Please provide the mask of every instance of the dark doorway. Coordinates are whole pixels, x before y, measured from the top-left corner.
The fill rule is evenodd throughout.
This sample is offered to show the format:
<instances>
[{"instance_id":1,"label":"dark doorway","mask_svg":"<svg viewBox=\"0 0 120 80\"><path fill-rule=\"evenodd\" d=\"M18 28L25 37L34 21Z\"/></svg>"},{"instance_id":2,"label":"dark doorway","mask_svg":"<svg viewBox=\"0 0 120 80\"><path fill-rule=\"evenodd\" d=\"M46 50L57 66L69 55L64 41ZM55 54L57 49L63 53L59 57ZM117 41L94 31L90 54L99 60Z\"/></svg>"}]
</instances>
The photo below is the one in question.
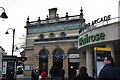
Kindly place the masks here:
<instances>
[{"instance_id":1,"label":"dark doorway","mask_svg":"<svg viewBox=\"0 0 120 80\"><path fill-rule=\"evenodd\" d=\"M41 75L43 69L44 70L45 70L48 75L48 59L44 59L40 58L39 61L39 71Z\"/></svg>"},{"instance_id":2,"label":"dark doorway","mask_svg":"<svg viewBox=\"0 0 120 80\"><path fill-rule=\"evenodd\" d=\"M63 59L60 58L56 59L58 58L53 58L53 64L55 71L54 69L55 73L55 76L60 76L60 72L63 67Z\"/></svg>"},{"instance_id":3,"label":"dark doorway","mask_svg":"<svg viewBox=\"0 0 120 80\"><path fill-rule=\"evenodd\" d=\"M68 71L69 79L73 79L76 75L76 70L77 70L79 66L79 62L73 62L69 63L68 67L69 65L68 69L69 67Z\"/></svg>"},{"instance_id":4,"label":"dark doorway","mask_svg":"<svg viewBox=\"0 0 120 80\"><path fill-rule=\"evenodd\" d=\"M13 56L9 55L11 56L7 55L4 55L2 59L2 63L3 67L2 70L3 68L3 74L2 78L5 80L16 80L16 66L17 60L17 56Z\"/></svg>"},{"instance_id":5,"label":"dark doorway","mask_svg":"<svg viewBox=\"0 0 120 80\"><path fill-rule=\"evenodd\" d=\"M15 75L14 76L15 68L15 62L7 62L7 69L6 76L6 80L15 80L15 77L14 79Z\"/></svg>"},{"instance_id":6,"label":"dark doorway","mask_svg":"<svg viewBox=\"0 0 120 80\"><path fill-rule=\"evenodd\" d=\"M48 57L49 51L47 49L43 48L39 54L39 71L41 75L42 70L45 70L48 75Z\"/></svg>"},{"instance_id":7,"label":"dark doorway","mask_svg":"<svg viewBox=\"0 0 120 80\"><path fill-rule=\"evenodd\" d=\"M73 45L73 47L72 48L68 50L68 75L69 79L73 79L76 75L76 71L79 67L80 63L80 57L78 48Z\"/></svg>"},{"instance_id":8,"label":"dark doorway","mask_svg":"<svg viewBox=\"0 0 120 80\"><path fill-rule=\"evenodd\" d=\"M62 60L63 56L63 55L59 53L57 53L53 55L53 65L56 70L54 71L56 71L55 74L56 72L55 76L60 76L60 72L63 67L63 58Z\"/></svg>"},{"instance_id":9,"label":"dark doorway","mask_svg":"<svg viewBox=\"0 0 120 80\"><path fill-rule=\"evenodd\" d=\"M55 71L54 74L55 72L54 76L59 77L60 77L60 71L62 70L63 66L63 58L64 52L58 45L57 48L54 50L53 51L52 55L53 53L53 66L55 70L53 71Z\"/></svg>"}]
</instances>

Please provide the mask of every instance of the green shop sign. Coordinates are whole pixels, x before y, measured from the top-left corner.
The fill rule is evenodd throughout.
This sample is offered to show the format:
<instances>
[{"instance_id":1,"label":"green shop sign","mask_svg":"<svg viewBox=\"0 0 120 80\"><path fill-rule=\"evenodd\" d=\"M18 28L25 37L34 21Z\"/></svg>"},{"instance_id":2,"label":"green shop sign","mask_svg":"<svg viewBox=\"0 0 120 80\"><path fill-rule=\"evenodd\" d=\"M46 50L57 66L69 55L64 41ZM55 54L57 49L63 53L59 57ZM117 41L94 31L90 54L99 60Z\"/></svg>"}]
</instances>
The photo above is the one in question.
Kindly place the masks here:
<instances>
[{"instance_id":1,"label":"green shop sign","mask_svg":"<svg viewBox=\"0 0 120 80\"><path fill-rule=\"evenodd\" d=\"M84 45L88 43L98 41L106 39L105 38L105 33L101 32L103 33L98 33L94 35L90 35L90 36L87 34L84 35L84 37L79 38L79 46Z\"/></svg>"}]
</instances>

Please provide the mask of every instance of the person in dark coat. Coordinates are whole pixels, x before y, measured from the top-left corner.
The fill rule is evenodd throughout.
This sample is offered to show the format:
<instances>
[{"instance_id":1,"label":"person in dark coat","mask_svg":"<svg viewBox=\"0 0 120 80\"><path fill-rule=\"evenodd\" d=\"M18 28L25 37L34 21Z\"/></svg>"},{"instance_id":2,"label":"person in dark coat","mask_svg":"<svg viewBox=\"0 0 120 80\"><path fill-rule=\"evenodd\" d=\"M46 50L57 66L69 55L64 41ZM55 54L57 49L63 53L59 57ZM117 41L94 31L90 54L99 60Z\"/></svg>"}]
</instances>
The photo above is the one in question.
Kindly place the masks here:
<instances>
[{"instance_id":1,"label":"person in dark coat","mask_svg":"<svg viewBox=\"0 0 120 80\"><path fill-rule=\"evenodd\" d=\"M62 68L60 72L61 76L61 80L65 80L64 79L65 70Z\"/></svg>"},{"instance_id":2,"label":"person in dark coat","mask_svg":"<svg viewBox=\"0 0 120 80\"><path fill-rule=\"evenodd\" d=\"M35 73L35 70L32 66L31 75L31 80L35 80L35 75L36 77Z\"/></svg>"},{"instance_id":3,"label":"person in dark coat","mask_svg":"<svg viewBox=\"0 0 120 80\"><path fill-rule=\"evenodd\" d=\"M110 56L107 57L106 56L103 62L105 65L101 70L97 79L98 80L120 80L120 68L119 67L115 65L113 58Z\"/></svg>"},{"instance_id":4,"label":"person in dark coat","mask_svg":"<svg viewBox=\"0 0 120 80\"><path fill-rule=\"evenodd\" d=\"M73 79L76 80L93 80L93 78L92 77L88 75L87 70L88 69L84 66L80 67L80 69L79 74Z\"/></svg>"},{"instance_id":5,"label":"person in dark coat","mask_svg":"<svg viewBox=\"0 0 120 80\"><path fill-rule=\"evenodd\" d=\"M54 80L56 72L55 74L55 72L56 70L54 66L52 66L50 70L51 80Z\"/></svg>"},{"instance_id":6,"label":"person in dark coat","mask_svg":"<svg viewBox=\"0 0 120 80\"><path fill-rule=\"evenodd\" d=\"M31 72L31 80L38 80L39 72L39 71L40 70L36 69L33 68Z\"/></svg>"},{"instance_id":7,"label":"person in dark coat","mask_svg":"<svg viewBox=\"0 0 120 80\"><path fill-rule=\"evenodd\" d=\"M53 65L50 70L51 80L53 79Z\"/></svg>"}]
</instances>

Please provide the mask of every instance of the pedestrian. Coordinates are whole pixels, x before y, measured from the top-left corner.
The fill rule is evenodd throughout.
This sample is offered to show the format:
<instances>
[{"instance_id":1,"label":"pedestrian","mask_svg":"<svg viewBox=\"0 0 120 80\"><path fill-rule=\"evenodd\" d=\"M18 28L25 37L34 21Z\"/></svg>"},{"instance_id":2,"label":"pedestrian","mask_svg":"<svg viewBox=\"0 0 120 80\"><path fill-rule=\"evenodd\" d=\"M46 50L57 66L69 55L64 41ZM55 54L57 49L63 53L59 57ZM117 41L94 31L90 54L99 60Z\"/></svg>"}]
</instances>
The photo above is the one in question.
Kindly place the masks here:
<instances>
[{"instance_id":1,"label":"pedestrian","mask_svg":"<svg viewBox=\"0 0 120 80\"><path fill-rule=\"evenodd\" d=\"M31 75L31 80L34 80L35 76L34 72L34 68L32 66Z\"/></svg>"},{"instance_id":2,"label":"pedestrian","mask_svg":"<svg viewBox=\"0 0 120 80\"><path fill-rule=\"evenodd\" d=\"M120 68L117 66L116 65L114 62L113 58L110 56L106 56L108 57L105 57L103 62L105 65L101 70L97 79L98 80L120 80Z\"/></svg>"},{"instance_id":3,"label":"pedestrian","mask_svg":"<svg viewBox=\"0 0 120 80\"><path fill-rule=\"evenodd\" d=\"M61 75L61 80L65 80L64 79L65 70L62 68L60 73Z\"/></svg>"},{"instance_id":4,"label":"pedestrian","mask_svg":"<svg viewBox=\"0 0 120 80\"><path fill-rule=\"evenodd\" d=\"M79 75L79 69L76 69L76 76Z\"/></svg>"},{"instance_id":5,"label":"pedestrian","mask_svg":"<svg viewBox=\"0 0 120 80\"><path fill-rule=\"evenodd\" d=\"M41 74L40 74L42 78L40 79L42 80L46 80L46 71L44 70L43 69Z\"/></svg>"},{"instance_id":6,"label":"pedestrian","mask_svg":"<svg viewBox=\"0 0 120 80\"><path fill-rule=\"evenodd\" d=\"M79 72L79 74L73 79L76 80L93 80L93 78L92 77L88 75L87 70L88 69L84 66L81 66Z\"/></svg>"},{"instance_id":7,"label":"pedestrian","mask_svg":"<svg viewBox=\"0 0 120 80\"><path fill-rule=\"evenodd\" d=\"M52 66L50 70L51 80L55 80L56 75L56 71L57 71L55 66Z\"/></svg>"},{"instance_id":8,"label":"pedestrian","mask_svg":"<svg viewBox=\"0 0 120 80\"><path fill-rule=\"evenodd\" d=\"M39 72L39 70L37 69L32 68L31 74L32 76L31 75L31 80L38 80Z\"/></svg>"},{"instance_id":9,"label":"pedestrian","mask_svg":"<svg viewBox=\"0 0 120 80\"><path fill-rule=\"evenodd\" d=\"M53 80L53 65L50 70L51 80Z\"/></svg>"}]
</instances>

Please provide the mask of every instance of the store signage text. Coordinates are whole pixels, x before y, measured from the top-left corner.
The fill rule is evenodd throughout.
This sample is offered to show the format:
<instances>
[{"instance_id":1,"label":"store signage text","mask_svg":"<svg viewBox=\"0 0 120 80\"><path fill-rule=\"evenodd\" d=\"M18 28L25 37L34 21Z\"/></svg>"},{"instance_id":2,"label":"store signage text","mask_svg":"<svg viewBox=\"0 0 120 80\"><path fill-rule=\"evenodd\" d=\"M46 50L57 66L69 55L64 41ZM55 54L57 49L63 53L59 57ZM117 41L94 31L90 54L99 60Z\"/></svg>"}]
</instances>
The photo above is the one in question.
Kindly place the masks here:
<instances>
[{"instance_id":1,"label":"store signage text","mask_svg":"<svg viewBox=\"0 0 120 80\"><path fill-rule=\"evenodd\" d=\"M96 27L93 25L99 23L106 21L111 20L111 15L107 15L109 16L105 16L92 21L93 22L85 24L83 27L80 28L79 34L80 33L85 30L92 27Z\"/></svg>"},{"instance_id":2,"label":"store signage text","mask_svg":"<svg viewBox=\"0 0 120 80\"><path fill-rule=\"evenodd\" d=\"M80 57L79 54L69 54L69 58L79 58Z\"/></svg>"},{"instance_id":3,"label":"store signage text","mask_svg":"<svg viewBox=\"0 0 120 80\"><path fill-rule=\"evenodd\" d=\"M79 39L79 46L84 45L88 43L98 41L106 39L105 38L105 33L101 32L103 33L98 33L94 35L90 35L90 36L87 34L86 34L82 37Z\"/></svg>"}]
</instances>

